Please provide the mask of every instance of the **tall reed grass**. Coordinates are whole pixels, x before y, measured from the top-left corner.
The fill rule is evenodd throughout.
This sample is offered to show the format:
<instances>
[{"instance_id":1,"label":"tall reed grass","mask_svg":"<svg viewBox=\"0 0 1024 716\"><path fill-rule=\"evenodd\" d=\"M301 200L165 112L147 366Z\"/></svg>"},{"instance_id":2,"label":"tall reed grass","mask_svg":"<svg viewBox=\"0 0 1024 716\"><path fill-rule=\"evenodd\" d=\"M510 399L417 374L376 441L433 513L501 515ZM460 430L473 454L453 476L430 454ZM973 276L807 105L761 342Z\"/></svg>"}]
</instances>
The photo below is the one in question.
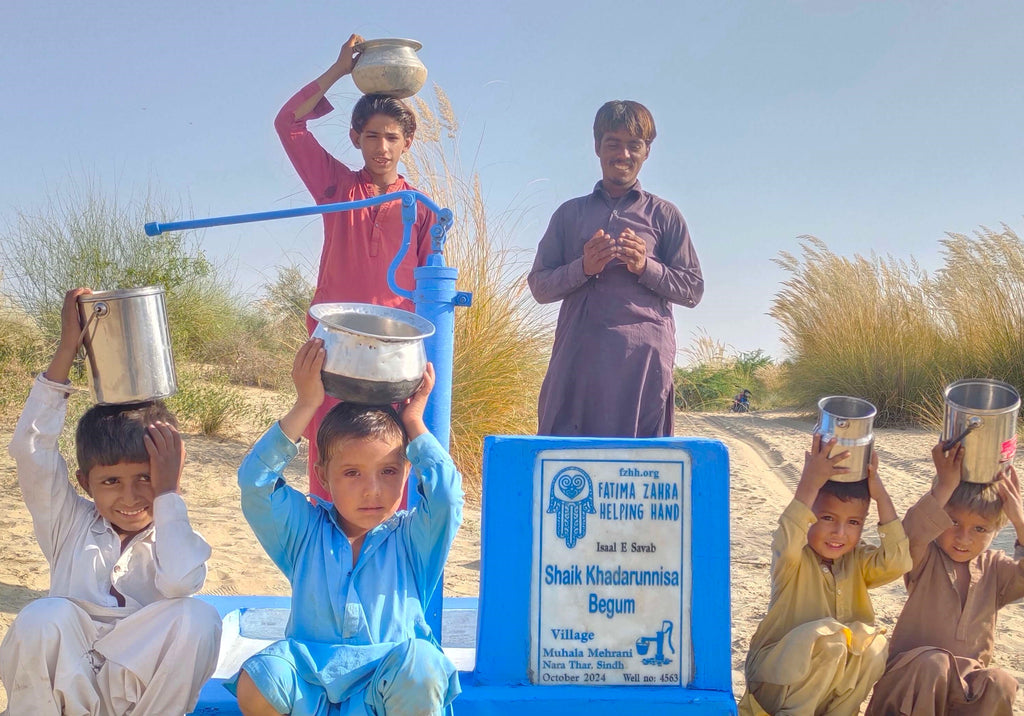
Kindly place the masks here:
<instances>
[{"instance_id":1,"label":"tall reed grass","mask_svg":"<svg viewBox=\"0 0 1024 716\"><path fill-rule=\"evenodd\" d=\"M982 376L997 377L1024 389L1024 242L1005 224L999 232L983 227L970 236L950 233L943 241L944 266L938 271L932 289L935 307L933 318L941 330L949 356L950 369L959 376Z\"/></svg>"},{"instance_id":2,"label":"tall reed grass","mask_svg":"<svg viewBox=\"0 0 1024 716\"><path fill-rule=\"evenodd\" d=\"M477 482L481 473L482 437L491 434L535 434L537 397L547 364L551 326L530 294L525 279L532 257L512 248L504 238L516 235L517 225L524 213L521 204L497 212L487 204L476 169L463 165L459 149L458 120L444 91L434 85L434 107L419 95L415 100L419 128L410 154L405 155L406 172L411 182L441 206L452 209L455 222L448 235L445 251L446 263L459 269L458 289L473 292L472 307L456 309L453 378L451 454L471 484Z\"/></svg>"},{"instance_id":3,"label":"tall reed grass","mask_svg":"<svg viewBox=\"0 0 1024 716\"><path fill-rule=\"evenodd\" d=\"M783 341L789 350L788 390L798 403L809 408L819 396L842 393L864 398L877 405L879 424L941 421L941 389L951 381L966 377L991 377L1024 386L1024 244L1008 226L999 231L981 228L971 237L951 233L941 243L944 266L930 276L915 262L874 255L846 257L835 254L819 238L803 237L800 256L784 253L775 261L790 274L775 298L770 313L779 323Z\"/></svg>"}]
</instances>

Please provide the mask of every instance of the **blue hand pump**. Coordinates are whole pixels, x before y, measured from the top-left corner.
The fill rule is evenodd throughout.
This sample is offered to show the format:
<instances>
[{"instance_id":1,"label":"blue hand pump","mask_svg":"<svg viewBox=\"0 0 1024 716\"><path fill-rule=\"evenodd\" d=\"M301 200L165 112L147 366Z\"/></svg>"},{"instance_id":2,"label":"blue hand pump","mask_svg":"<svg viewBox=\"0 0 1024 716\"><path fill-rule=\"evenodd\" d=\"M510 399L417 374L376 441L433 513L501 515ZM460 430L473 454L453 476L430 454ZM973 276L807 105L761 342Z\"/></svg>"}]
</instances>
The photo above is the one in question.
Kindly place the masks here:
<instances>
[{"instance_id":1,"label":"blue hand pump","mask_svg":"<svg viewBox=\"0 0 1024 716\"><path fill-rule=\"evenodd\" d=\"M399 200L402 206L403 238L401 247L389 266L387 279L390 289L397 295L413 300L416 314L430 320L435 327L435 333L424 341L424 348L435 369L435 385L425 410L424 421L431 432L447 450L450 445L450 437L454 334L454 307L471 305L471 293L456 290L457 268L444 265L443 249L448 231L454 218L450 209L440 207L424 194L409 189L361 200L271 211L164 223L152 222L145 224L146 235L155 236L165 232L194 229L354 210ZM417 203L422 203L436 215L438 221L431 229L431 252L426 264L414 270L415 288L411 291L397 285L394 274L411 245L411 233L417 214ZM427 608L426 619L439 642L441 634L443 584L439 584ZM410 510L419 500L415 475L411 475L408 493Z\"/></svg>"}]
</instances>

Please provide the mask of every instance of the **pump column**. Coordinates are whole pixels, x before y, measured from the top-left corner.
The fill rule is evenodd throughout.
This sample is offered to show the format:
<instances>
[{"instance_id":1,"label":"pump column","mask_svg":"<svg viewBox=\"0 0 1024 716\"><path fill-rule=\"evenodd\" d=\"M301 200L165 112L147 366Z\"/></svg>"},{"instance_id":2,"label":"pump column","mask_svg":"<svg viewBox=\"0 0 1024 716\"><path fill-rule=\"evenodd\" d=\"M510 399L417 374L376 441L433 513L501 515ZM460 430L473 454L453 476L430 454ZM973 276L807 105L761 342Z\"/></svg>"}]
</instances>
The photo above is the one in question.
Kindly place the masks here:
<instances>
[{"instance_id":1,"label":"pump column","mask_svg":"<svg viewBox=\"0 0 1024 716\"><path fill-rule=\"evenodd\" d=\"M435 384L425 410L424 421L428 429L445 449L449 450L453 375L454 341L454 307L471 305L471 293L456 291L458 268L445 266L443 252L446 231L452 220L450 209L441 209L437 223L431 230L433 253L427 258L427 264L416 268L414 274L416 287L413 296L416 314L430 321L435 327L434 335L424 340L425 351L435 368ZM426 608L426 619L436 637L440 640L442 616L443 580ZM414 476L410 476L407 506L411 509L420 501ZM414 222L416 208L414 198L409 206L403 198L403 221L409 212Z\"/></svg>"}]
</instances>

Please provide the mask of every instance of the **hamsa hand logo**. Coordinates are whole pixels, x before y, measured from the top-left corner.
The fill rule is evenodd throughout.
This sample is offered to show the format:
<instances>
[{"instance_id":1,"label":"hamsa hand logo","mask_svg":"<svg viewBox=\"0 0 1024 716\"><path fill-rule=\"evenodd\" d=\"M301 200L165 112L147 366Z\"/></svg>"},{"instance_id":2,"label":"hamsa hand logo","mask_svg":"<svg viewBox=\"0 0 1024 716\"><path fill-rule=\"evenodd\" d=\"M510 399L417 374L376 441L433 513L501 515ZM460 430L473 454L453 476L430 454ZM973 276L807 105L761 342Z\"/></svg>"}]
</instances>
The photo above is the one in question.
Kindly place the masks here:
<instances>
[{"instance_id":1,"label":"hamsa hand logo","mask_svg":"<svg viewBox=\"0 0 1024 716\"><path fill-rule=\"evenodd\" d=\"M556 473L551 484L549 504L547 512L555 514L555 528L557 537L564 540L567 547L572 550L580 538L586 535L586 515L595 513L592 482L588 473L579 467L569 466Z\"/></svg>"}]
</instances>

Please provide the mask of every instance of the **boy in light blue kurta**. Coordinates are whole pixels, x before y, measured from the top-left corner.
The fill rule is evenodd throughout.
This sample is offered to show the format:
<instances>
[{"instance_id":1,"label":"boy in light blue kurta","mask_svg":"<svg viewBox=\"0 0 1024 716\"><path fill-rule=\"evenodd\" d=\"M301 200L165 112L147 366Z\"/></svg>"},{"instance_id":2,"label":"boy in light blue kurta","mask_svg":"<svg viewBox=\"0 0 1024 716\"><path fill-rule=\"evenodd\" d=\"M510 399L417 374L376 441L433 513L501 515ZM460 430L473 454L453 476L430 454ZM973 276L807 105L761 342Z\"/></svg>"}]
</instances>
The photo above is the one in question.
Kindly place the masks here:
<instances>
[{"instance_id":1,"label":"boy in light blue kurta","mask_svg":"<svg viewBox=\"0 0 1024 716\"><path fill-rule=\"evenodd\" d=\"M421 387L398 413L393 408L339 404L326 416L316 436L321 460L315 467L317 477L331 496L332 503L309 497L285 484L281 473L297 451L296 443L325 396L320 373L325 355L322 341L313 338L298 351L292 373L298 396L292 409L256 442L239 469L243 513L266 551L292 584L291 613L284 638L245 662L237 678L229 684L245 714L439 714L460 692L456 668L441 650L424 618L424 608L439 582L448 552L461 521L463 498L461 478L447 452L426 429L422 414L434 381L433 367L428 363ZM410 464L417 472L420 503L410 511L398 511Z\"/></svg>"}]
</instances>

